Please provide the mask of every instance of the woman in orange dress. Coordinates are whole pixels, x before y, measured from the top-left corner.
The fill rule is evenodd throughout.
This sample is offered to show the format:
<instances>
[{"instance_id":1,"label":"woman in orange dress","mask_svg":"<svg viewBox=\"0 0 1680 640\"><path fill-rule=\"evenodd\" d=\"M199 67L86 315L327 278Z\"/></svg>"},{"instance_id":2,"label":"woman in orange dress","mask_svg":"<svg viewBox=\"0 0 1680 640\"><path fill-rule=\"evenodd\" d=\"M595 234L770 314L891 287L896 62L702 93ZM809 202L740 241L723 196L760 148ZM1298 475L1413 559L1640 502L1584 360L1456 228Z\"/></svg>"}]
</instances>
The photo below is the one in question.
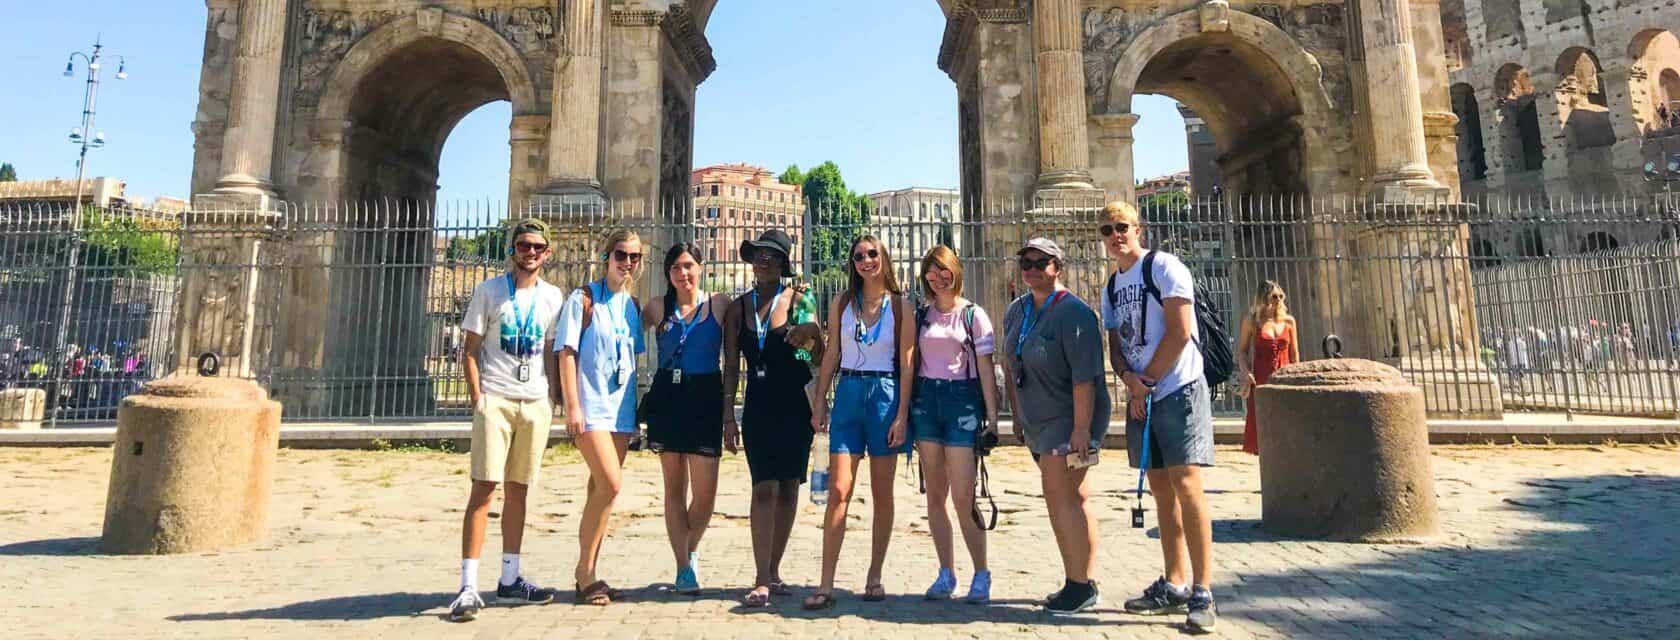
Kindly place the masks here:
<instances>
[{"instance_id":1,"label":"woman in orange dress","mask_svg":"<svg viewBox=\"0 0 1680 640\"><path fill-rule=\"evenodd\" d=\"M1242 324L1237 361L1242 370L1243 392L1247 402L1243 443L1243 451L1252 454L1259 455L1257 420L1253 388L1259 385L1266 384L1274 371L1283 366L1299 361L1299 348L1296 321L1288 312L1283 289L1275 281L1267 280L1262 285Z\"/></svg>"}]
</instances>

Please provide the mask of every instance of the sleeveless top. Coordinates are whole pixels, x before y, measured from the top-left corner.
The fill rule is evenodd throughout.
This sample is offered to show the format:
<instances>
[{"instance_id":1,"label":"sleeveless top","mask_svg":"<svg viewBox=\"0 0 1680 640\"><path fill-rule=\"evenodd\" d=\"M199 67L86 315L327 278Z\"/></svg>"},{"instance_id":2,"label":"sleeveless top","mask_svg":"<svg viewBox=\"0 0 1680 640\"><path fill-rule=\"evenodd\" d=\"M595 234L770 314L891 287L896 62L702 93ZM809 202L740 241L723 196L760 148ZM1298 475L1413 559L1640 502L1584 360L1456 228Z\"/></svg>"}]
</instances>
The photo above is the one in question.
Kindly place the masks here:
<instances>
[{"instance_id":1,"label":"sleeveless top","mask_svg":"<svg viewBox=\"0 0 1680 640\"><path fill-rule=\"evenodd\" d=\"M770 329L767 333L763 351L759 349L751 304L743 300L740 304L743 312L738 333L738 344L748 366L740 374L747 381L748 393L746 401L751 403L755 397L751 390L763 384L771 389L783 389L800 394L804 393L803 389L812 379L809 367L804 362L797 359L795 347L785 342L791 323ZM762 364L766 370L766 377L760 380L753 371ZM804 404L802 396L788 396L799 399L799 404Z\"/></svg>"},{"instance_id":2,"label":"sleeveless top","mask_svg":"<svg viewBox=\"0 0 1680 640\"><path fill-rule=\"evenodd\" d=\"M687 375L715 374L720 372L722 330L716 315L717 310L711 308L711 300L702 301L705 318L693 326L684 343L682 324L676 320L674 312L660 325L657 338L658 352L657 369L681 369ZM682 344L680 360L677 356L678 344Z\"/></svg>"},{"instance_id":3,"label":"sleeveless top","mask_svg":"<svg viewBox=\"0 0 1680 640\"><path fill-rule=\"evenodd\" d=\"M858 340L859 322L855 314L858 304L855 300L845 306L842 312L840 340L841 356L840 365L842 369L873 372L893 372L897 356L895 324L892 297L889 293L882 307L878 321L874 326L862 326L863 340Z\"/></svg>"}]
</instances>

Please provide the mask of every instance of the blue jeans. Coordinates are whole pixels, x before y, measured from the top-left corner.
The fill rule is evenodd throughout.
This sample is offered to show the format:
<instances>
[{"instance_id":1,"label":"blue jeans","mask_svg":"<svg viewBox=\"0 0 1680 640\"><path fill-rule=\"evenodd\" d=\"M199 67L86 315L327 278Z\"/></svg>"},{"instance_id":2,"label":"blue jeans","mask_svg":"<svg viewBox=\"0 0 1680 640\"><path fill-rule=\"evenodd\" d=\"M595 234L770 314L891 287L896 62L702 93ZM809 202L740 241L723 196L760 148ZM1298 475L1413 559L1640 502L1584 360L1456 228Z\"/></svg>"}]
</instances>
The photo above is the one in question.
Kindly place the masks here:
<instances>
[{"instance_id":1,"label":"blue jeans","mask_svg":"<svg viewBox=\"0 0 1680 640\"><path fill-rule=\"evenodd\" d=\"M909 450L909 439L898 448L888 447L888 433L898 411L897 381L891 377L841 375L834 398L834 409L830 419L830 454L885 456L904 453Z\"/></svg>"},{"instance_id":2,"label":"blue jeans","mask_svg":"<svg viewBox=\"0 0 1680 640\"><path fill-rule=\"evenodd\" d=\"M971 448L975 445L983 414L984 402L979 381L974 379L950 380L919 377L910 413L910 425L918 442L930 442L950 447L964 447Z\"/></svg>"}]
</instances>

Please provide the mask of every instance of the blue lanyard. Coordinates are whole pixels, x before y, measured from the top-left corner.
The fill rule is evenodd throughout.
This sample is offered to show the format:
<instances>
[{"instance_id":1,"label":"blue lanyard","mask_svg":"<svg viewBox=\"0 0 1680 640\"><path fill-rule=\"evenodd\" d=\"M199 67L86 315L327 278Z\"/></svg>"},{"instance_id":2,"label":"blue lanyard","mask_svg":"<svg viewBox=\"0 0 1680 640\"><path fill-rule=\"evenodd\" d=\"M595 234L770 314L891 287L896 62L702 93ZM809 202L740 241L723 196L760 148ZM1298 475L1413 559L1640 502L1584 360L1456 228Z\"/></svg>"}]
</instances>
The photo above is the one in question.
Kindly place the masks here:
<instances>
[{"instance_id":1,"label":"blue lanyard","mask_svg":"<svg viewBox=\"0 0 1680 640\"><path fill-rule=\"evenodd\" d=\"M612 302L615 295L608 287L604 278L597 283L600 294L598 304L605 305L605 309L613 327L613 334L615 339L629 336L628 322L622 309L618 309L616 313Z\"/></svg>"},{"instance_id":2,"label":"blue lanyard","mask_svg":"<svg viewBox=\"0 0 1680 640\"><path fill-rule=\"evenodd\" d=\"M761 358L763 357L764 347L768 333L768 325L781 298L782 293L785 287L778 283L778 289L767 312L762 319L757 312L759 298L757 287L753 288L752 297L754 318L758 348Z\"/></svg>"},{"instance_id":3,"label":"blue lanyard","mask_svg":"<svg viewBox=\"0 0 1680 640\"><path fill-rule=\"evenodd\" d=\"M1049 297L1041 308L1035 313L1030 297L1027 298L1027 312L1018 336L1016 354L1017 358L1021 357L1025 341L1038 320L1035 316L1042 317L1065 295L1067 291L1057 291Z\"/></svg>"},{"instance_id":4,"label":"blue lanyard","mask_svg":"<svg viewBox=\"0 0 1680 640\"><path fill-rule=\"evenodd\" d=\"M861 329L863 313L860 299L854 299L854 325L858 328L856 332L856 341L865 346L871 346L877 342L880 336L885 311L889 302L888 294L884 292L876 323L866 336Z\"/></svg>"},{"instance_id":5,"label":"blue lanyard","mask_svg":"<svg viewBox=\"0 0 1680 640\"><path fill-rule=\"evenodd\" d=\"M673 311L673 320L680 328L677 345L672 356L672 367L679 363L687 340L693 329L699 324L699 320L708 303L702 300L695 310L692 322L683 318L679 308Z\"/></svg>"},{"instance_id":6,"label":"blue lanyard","mask_svg":"<svg viewBox=\"0 0 1680 640\"><path fill-rule=\"evenodd\" d=\"M516 324L516 338L515 342L516 348L520 353L513 355L528 356L531 354L524 353L523 341L533 324L533 320L536 304L534 299L521 317L517 297L517 289L513 275L510 273L505 276L509 292L510 304L513 308L514 317Z\"/></svg>"}]
</instances>

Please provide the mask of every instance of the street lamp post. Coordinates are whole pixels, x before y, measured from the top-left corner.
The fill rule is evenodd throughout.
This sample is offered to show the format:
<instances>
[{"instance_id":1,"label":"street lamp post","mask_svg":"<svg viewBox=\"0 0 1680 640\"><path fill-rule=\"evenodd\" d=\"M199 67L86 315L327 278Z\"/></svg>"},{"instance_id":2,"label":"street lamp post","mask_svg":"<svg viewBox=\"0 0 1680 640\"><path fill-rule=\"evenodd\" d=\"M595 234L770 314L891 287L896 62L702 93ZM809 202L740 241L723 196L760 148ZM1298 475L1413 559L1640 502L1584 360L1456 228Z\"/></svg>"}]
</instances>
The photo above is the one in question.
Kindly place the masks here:
<instances>
[{"instance_id":1,"label":"street lamp post","mask_svg":"<svg viewBox=\"0 0 1680 640\"><path fill-rule=\"evenodd\" d=\"M1680 153L1670 153L1671 138L1659 138L1657 142L1660 150L1657 160L1645 162L1643 166L1644 179L1649 182L1661 181L1665 198L1671 193L1671 187L1673 183L1680 180Z\"/></svg>"},{"instance_id":2,"label":"street lamp post","mask_svg":"<svg viewBox=\"0 0 1680 640\"><path fill-rule=\"evenodd\" d=\"M103 132L96 131L95 126L102 45L97 38L91 53L76 51L69 55L63 76L73 77L75 60L79 55L85 62L87 75L81 123L69 136L69 141L79 146L76 187L70 219L71 225L63 302L56 333L56 385L51 426L55 427L63 409L62 390L64 386L68 363L67 353L68 327L75 300L76 271L80 260L82 199L85 188L87 154L89 150L103 147L106 142ZM115 79L126 80L125 61L119 56L119 66Z\"/></svg>"}]
</instances>

